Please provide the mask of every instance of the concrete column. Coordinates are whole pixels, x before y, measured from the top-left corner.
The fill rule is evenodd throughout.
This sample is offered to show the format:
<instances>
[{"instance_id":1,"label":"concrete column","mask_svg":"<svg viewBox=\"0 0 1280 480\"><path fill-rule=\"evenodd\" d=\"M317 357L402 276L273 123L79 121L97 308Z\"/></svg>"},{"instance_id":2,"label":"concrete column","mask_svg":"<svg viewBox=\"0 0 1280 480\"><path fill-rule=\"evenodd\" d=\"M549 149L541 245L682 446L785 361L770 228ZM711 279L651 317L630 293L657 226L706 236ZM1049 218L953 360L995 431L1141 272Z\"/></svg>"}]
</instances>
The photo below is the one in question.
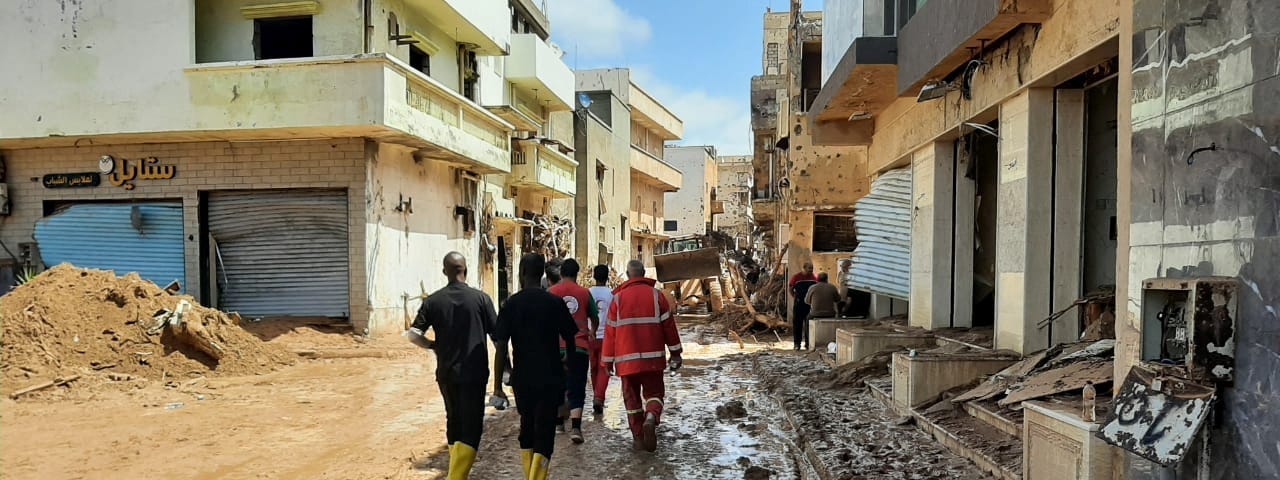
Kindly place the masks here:
<instances>
[{"instance_id":1,"label":"concrete column","mask_svg":"<svg viewBox=\"0 0 1280 480\"><path fill-rule=\"evenodd\" d=\"M952 276L953 226L954 147L950 142L934 142L915 152L912 157L913 206L911 232L911 277L909 311L910 325L928 329L952 327Z\"/></svg>"},{"instance_id":2,"label":"concrete column","mask_svg":"<svg viewBox=\"0 0 1280 480\"><path fill-rule=\"evenodd\" d=\"M1046 88L1033 88L1019 94L1001 105L999 115L999 172L996 244L997 295L996 300L996 347L1027 354L1048 347L1048 331L1037 329L1036 324L1050 314L1052 219L1054 90Z\"/></svg>"},{"instance_id":3,"label":"concrete column","mask_svg":"<svg viewBox=\"0 0 1280 480\"><path fill-rule=\"evenodd\" d=\"M892 315L893 298L887 296L876 294L872 294L871 297L869 317L871 319L880 319Z\"/></svg>"},{"instance_id":4,"label":"concrete column","mask_svg":"<svg viewBox=\"0 0 1280 480\"><path fill-rule=\"evenodd\" d=\"M1082 272L1082 232L1085 162L1085 114L1083 90L1063 90L1056 90L1055 106L1054 199L1053 219L1052 284L1051 311L1056 312L1069 306L1081 296ZM1068 313L1046 328L1053 344L1077 341L1079 335L1078 316Z\"/></svg>"},{"instance_id":5,"label":"concrete column","mask_svg":"<svg viewBox=\"0 0 1280 480\"><path fill-rule=\"evenodd\" d=\"M958 149L954 164L954 228L952 260L953 264L952 287L952 324L956 327L971 327L973 323L973 284L974 274L976 186L975 179L965 175L974 159L968 157L962 149Z\"/></svg>"}]
</instances>

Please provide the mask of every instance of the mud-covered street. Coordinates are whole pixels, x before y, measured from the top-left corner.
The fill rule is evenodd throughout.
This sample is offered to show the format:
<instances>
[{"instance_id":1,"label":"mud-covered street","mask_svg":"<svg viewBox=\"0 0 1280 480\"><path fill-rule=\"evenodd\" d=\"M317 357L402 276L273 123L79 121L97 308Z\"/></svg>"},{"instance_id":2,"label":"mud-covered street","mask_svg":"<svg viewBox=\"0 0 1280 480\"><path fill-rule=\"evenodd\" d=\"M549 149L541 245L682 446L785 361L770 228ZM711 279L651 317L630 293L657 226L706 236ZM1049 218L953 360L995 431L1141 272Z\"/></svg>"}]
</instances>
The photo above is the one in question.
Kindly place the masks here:
<instances>
[{"instance_id":1,"label":"mud-covered street","mask_svg":"<svg viewBox=\"0 0 1280 480\"><path fill-rule=\"evenodd\" d=\"M0 453L5 479L106 478L436 479L444 477L448 462L443 438L444 416L429 356L389 338L342 352L364 352L357 358L313 359L266 375L186 381L175 387L152 382L75 386L52 390L17 401L5 399L0 420L5 433ZM983 478L972 465L948 453L911 426L898 426L884 408L863 391L813 389L806 385L828 368L819 360L772 347L785 345L748 340L741 347L703 325L685 326L686 367L668 375L668 401L657 454L632 452L615 377L605 415L585 421L586 444L574 445L562 435L552 462L552 479L840 479L849 478L960 479ZM519 477L516 411L487 411L485 435L472 478L502 479ZM343 345L313 333L305 341Z\"/></svg>"}]
</instances>

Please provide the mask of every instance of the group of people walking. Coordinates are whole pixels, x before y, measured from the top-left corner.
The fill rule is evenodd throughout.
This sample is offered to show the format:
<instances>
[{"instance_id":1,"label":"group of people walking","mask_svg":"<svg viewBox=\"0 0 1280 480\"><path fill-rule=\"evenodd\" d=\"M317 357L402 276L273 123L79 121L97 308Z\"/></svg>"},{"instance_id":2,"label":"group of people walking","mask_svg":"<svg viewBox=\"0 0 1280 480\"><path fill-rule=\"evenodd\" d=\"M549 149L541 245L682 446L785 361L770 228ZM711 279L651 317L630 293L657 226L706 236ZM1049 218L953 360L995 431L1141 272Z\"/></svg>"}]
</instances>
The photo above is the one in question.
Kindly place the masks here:
<instances>
[{"instance_id":1,"label":"group of people walking","mask_svg":"<svg viewBox=\"0 0 1280 480\"><path fill-rule=\"evenodd\" d=\"M492 340L496 348L494 394L503 400L502 383L510 383L520 421L519 443L525 479L546 479L557 431L567 431L573 443L583 444L582 421L588 378L592 388L594 414L602 415L610 376L621 376L623 401L635 448L651 452L657 449L657 431L665 399L663 371L680 368L682 348L674 317L675 303L655 286L657 281L645 277L645 266L637 260L627 263L627 280L615 289L609 288L610 269L602 264L591 269L595 285L587 289L579 284L580 265L573 259L547 261L542 254L529 253L520 258L520 291L507 299L497 313L489 295L466 284L467 267L464 256L452 251L443 259L443 272L449 284L426 297L407 336L416 345L433 350L437 357L437 379L446 410L446 435L449 447L449 479L467 479L482 436L486 386L490 374L487 341ZM429 329L434 330L434 342L423 334Z\"/></svg>"}]
</instances>

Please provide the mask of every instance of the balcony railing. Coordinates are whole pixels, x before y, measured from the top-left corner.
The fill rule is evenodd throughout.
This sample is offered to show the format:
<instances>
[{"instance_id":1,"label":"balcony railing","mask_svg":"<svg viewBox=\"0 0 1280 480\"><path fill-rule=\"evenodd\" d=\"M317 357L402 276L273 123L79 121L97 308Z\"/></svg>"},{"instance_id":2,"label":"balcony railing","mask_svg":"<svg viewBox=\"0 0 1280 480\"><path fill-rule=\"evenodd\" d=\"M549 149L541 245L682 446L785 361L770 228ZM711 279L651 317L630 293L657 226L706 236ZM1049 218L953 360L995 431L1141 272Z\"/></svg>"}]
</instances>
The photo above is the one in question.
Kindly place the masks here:
<instances>
[{"instance_id":1,"label":"balcony railing","mask_svg":"<svg viewBox=\"0 0 1280 480\"><path fill-rule=\"evenodd\" d=\"M238 132L261 139L295 137L302 132L315 135L360 136L416 147L423 157L461 164L480 173L502 173L510 171L509 123L393 57L381 53L293 59L196 64L185 71L191 94L190 124L169 126L170 130Z\"/></svg>"}]
</instances>

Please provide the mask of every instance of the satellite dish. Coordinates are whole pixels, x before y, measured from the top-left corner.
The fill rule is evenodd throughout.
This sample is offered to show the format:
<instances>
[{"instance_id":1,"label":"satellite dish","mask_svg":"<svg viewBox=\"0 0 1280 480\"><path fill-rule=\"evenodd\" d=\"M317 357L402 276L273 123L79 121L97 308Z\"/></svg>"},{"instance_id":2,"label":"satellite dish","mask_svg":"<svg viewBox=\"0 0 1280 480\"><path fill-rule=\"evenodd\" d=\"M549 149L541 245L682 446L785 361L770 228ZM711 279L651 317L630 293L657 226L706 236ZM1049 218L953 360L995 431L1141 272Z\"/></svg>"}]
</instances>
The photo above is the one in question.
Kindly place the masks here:
<instances>
[{"instance_id":1,"label":"satellite dish","mask_svg":"<svg viewBox=\"0 0 1280 480\"><path fill-rule=\"evenodd\" d=\"M579 93L578 98L578 103L584 108L589 107L592 101L589 95L585 93Z\"/></svg>"}]
</instances>

